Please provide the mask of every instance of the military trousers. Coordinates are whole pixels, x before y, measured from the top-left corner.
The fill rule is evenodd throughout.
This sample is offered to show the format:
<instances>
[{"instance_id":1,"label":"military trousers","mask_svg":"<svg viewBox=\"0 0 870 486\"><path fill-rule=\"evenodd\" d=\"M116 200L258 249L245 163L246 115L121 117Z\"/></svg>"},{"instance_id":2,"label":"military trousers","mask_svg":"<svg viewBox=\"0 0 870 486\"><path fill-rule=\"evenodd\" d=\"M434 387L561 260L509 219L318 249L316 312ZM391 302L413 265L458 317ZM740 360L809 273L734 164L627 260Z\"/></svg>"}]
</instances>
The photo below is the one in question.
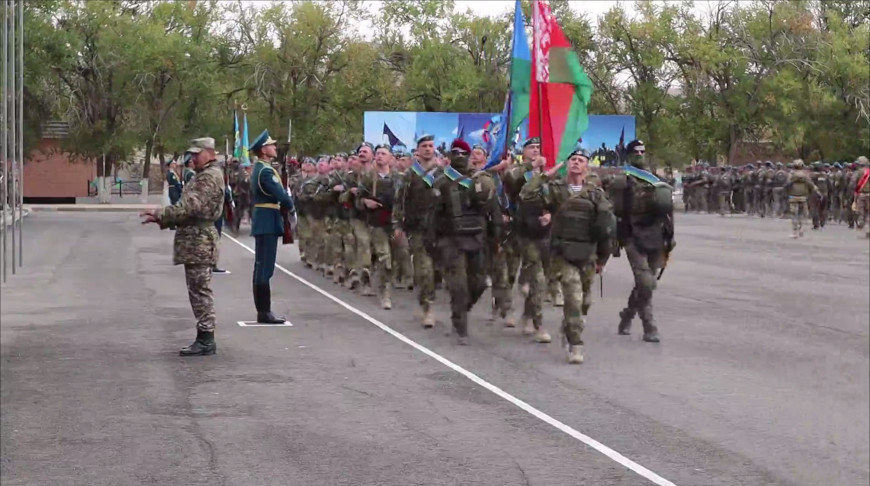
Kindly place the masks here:
<instances>
[{"instance_id":1,"label":"military trousers","mask_svg":"<svg viewBox=\"0 0 870 486\"><path fill-rule=\"evenodd\" d=\"M439 245L440 256L445 268L445 275L448 291L450 295L451 321L454 328L459 336L468 336L468 313L480 298L486 288L485 275L486 277L485 258L483 250L469 251L462 250L450 241L446 240Z\"/></svg>"},{"instance_id":2,"label":"military trousers","mask_svg":"<svg viewBox=\"0 0 870 486\"><path fill-rule=\"evenodd\" d=\"M591 288L595 273L595 264L591 260L581 265L577 265L570 263L558 256L552 256L552 265L559 269L558 273L563 291L564 299L562 331L570 345L583 345L582 334L585 323L585 317L591 304Z\"/></svg>"},{"instance_id":3,"label":"military trousers","mask_svg":"<svg viewBox=\"0 0 870 486\"><path fill-rule=\"evenodd\" d=\"M664 262L663 250L656 250L648 251L641 248L630 238L625 246L626 255L634 277L634 286L628 300L626 309L628 317L632 317L636 314L640 316L645 334L656 330L654 323L652 299L657 282L657 274Z\"/></svg>"},{"instance_id":4,"label":"military trousers","mask_svg":"<svg viewBox=\"0 0 870 486\"><path fill-rule=\"evenodd\" d=\"M814 195L811 199L810 204L810 213L814 228L824 227L826 225L828 213L828 200L827 196Z\"/></svg>"},{"instance_id":5,"label":"military trousers","mask_svg":"<svg viewBox=\"0 0 870 486\"><path fill-rule=\"evenodd\" d=\"M374 257L374 271L377 275L377 287L380 294L383 295L383 293L392 282L392 251L391 247L392 231L391 226L385 226L381 227L370 227L371 246L370 250Z\"/></svg>"},{"instance_id":6,"label":"military trousers","mask_svg":"<svg viewBox=\"0 0 870 486\"><path fill-rule=\"evenodd\" d=\"M329 216L324 219L324 223L323 225L324 233L320 236L323 241L323 263L326 265L332 266L336 265L340 252L340 248L339 241L336 240L335 223L336 217Z\"/></svg>"},{"instance_id":7,"label":"military trousers","mask_svg":"<svg viewBox=\"0 0 870 486\"><path fill-rule=\"evenodd\" d=\"M324 250L324 241L323 237L325 233L324 221L322 218L318 218L308 215L308 221L311 233L310 246L307 253L308 261L314 264L322 264L325 253Z\"/></svg>"},{"instance_id":8,"label":"military trousers","mask_svg":"<svg viewBox=\"0 0 870 486\"><path fill-rule=\"evenodd\" d=\"M726 213L730 213L730 191L720 191L718 194L718 214L723 217Z\"/></svg>"},{"instance_id":9,"label":"military trousers","mask_svg":"<svg viewBox=\"0 0 870 486\"><path fill-rule=\"evenodd\" d=\"M395 238L391 238L392 260L393 275L396 286L404 288L407 288L413 285L413 270L410 251L407 241L403 239Z\"/></svg>"},{"instance_id":10,"label":"military trousers","mask_svg":"<svg viewBox=\"0 0 870 486\"><path fill-rule=\"evenodd\" d=\"M352 267L354 262L356 243L351 226L350 221L346 219L336 218L333 222L333 226L330 232L331 242L335 256L334 260L334 264L344 269L348 269Z\"/></svg>"},{"instance_id":11,"label":"military trousers","mask_svg":"<svg viewBox=\"0 0 870 486\"><path fill-rule=\"evenodd\" d=\"M212 277L212 265L204 265L184 264L186 283L190 302L193 313L197 321L196 325L197 331L209 332L213 332L216 324L216 317L214 307L214 296L210 286Z\"/></svg>"},{"instance_id":12,"label":"military trousers","mask_svg":"<svg viewBox=\"0 0 870 486\"><path fill-rule=\"evenodd\" d=\"M513 286L513 282L509 275L508 253L515 250L509 250L507 245L500 245L498 251L491 251L489 258L489 273L492 283L492 293L494 301L494 308L497 310L499 317L504 318L512 311L513 307L512 290ZM513 275L515 280L516 274L516 266ZM491 247L495 246L496 242L491 242Z\"/></svg>"},{"instance_id":13,"label":"military trousers","mask_svg":"<svg viewBox=\"0 0 870 486\"><path fill-rule=\"evenodd\" d=\"M418 302L421 308L424 312L430 310L431 305L435 297L434 268L434 264L432 256L426 247L422 232L418 231L407 233L409 247L411 255L414 273L414 283L418 298Z\"/></svg>"},{"instance_id":14,"label":"military trousers","mask_svg":"<svg viewBox=\"0 0 870 486\"><path fill-rule=\"evenodd\" d=\"M279 235L258 235L254 236L255 244L255 259L253 275L253 284L268 284L274 273L276 261L278 241Z\"/></svg>"},{"instance_id":15,"label":"military trousers","mask_svg":"<svg viewBox=\"0 0 870 486\"><path fill-rule=\"evenodd\" d=\"M789 201L793 233L798 236L802 231L803 222L807 215L807 205L806 198L802 197L790 197Z\"/></svg>"},{"instance_id":16,"label":"military trousers","mask_svg":"<svg viewBox=\"0 0 870 486\"><path fill-rule=\"evenodd\" d=\"M531 319L536 329L542 325L543 318L542 309L547 283L544 270L545 266L545 260L549 258L548 238L537 239L521 237L520 242L522 257L522 263L521 278L525 278L529 286L529 293L524 302L523 318Z\"/></svg>"},{"instance_id":17,"label":"military trousers","mask_svg":"<svg viewBox=\"0 0 870 486\"><path fill-rule=\"evenodd\" d=\"M305 215L298 215L297 220L296 233L298 249L301 257L303 261L308 261L309 256L309 247L311 236L309 218Z\"/></svg>"},{"instance_id":18,"label":"military trousers","mask_svg":"<svg viewBox=\"0 0 870 486\"><path fill-rule=\"evenodd\" d=\"M857 196L857 224L859 229L865 229L865 235L870 236L870 194L862 193Z\"/></svg>"},{"instance_id":19,"label":"military trousers","mask_svg":"<svg viewBox=\"0 0 870 486\"><path fill-rule=\"evenodd\" d=\"M366 222L358 218L353 218L349 220L356 244L354 249L355 257L351 267L354 271L358 273L364 270L368 271L371 269L372 263L371 231Z\"/></svg>"}]
</instances>

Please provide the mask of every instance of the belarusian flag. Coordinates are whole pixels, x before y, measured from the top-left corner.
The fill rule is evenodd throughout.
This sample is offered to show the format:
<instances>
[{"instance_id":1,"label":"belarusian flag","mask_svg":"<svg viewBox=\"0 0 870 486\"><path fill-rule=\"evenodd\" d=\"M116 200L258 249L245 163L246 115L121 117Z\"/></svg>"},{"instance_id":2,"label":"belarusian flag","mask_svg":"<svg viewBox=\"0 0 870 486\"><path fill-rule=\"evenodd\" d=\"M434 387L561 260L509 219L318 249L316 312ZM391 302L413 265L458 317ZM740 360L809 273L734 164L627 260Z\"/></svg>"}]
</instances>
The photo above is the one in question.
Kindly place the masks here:
<instances>
[{"instance_id":1,"label":"belarusian flag","mask_svg":"<svg viewBox=\"0 0 870 486\"><path fill-rule=\"evenodd\" d=\"M587 107L594 87L580 64L579 59L545 1L535 0L532 5L534 34L532 54L532 64L535 72L531 82L529 136L541 136L541 154L547 158L547 167L551 167L558 162L565 161L588 126Z\"/></svg>"}]
</instances>

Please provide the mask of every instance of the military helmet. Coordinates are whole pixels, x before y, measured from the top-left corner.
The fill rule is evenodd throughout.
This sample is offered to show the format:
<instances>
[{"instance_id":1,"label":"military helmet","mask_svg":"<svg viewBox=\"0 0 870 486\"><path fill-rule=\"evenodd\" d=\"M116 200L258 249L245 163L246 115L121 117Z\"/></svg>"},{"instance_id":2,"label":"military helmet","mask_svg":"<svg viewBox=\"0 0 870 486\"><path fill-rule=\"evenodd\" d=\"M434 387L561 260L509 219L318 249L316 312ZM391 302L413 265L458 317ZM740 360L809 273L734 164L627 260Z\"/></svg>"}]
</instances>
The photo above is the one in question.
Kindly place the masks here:
<instances>
[{"instance_id":1,"label":"military helmet","mask_svg":"<svg viewBox=\"0 0 870 486\"><path fill-rule=\"evenodd\" d=\"M773 167L774 165L772 161L768 160L764 162L764 165L769 168Z\"/></svg>"},{"instance_id":2,"label":"military helmet","mask_svg":"<svg viewBox=\"0 0 870 486\"><path fill-rule=\"evenodd\" d=\"M804 164L803 160L799 159L796 159L793 163L793 164L796 169L800 169L804 168Z\"/></svg>"},{"instance_id":3,"label":"military helmet","mask_svg":"<svg viewBox=\"0 0 870 486\"><path fill-rule=\"evenodd\" d=\"M855 162L860 166L870 166L870 162L866 156L861 156L857 158Z\"/></svg>"},{"instance_id":4,"label":"military helmet","mask_svg":"<svg viewBox=\"0 0 870 486\"><path fill-rule=\"evenodd\" d=\"M784 166L785 165L781 162L778 162L775 164L777 168L782 169Z\"/></svg>"}]
</instances>

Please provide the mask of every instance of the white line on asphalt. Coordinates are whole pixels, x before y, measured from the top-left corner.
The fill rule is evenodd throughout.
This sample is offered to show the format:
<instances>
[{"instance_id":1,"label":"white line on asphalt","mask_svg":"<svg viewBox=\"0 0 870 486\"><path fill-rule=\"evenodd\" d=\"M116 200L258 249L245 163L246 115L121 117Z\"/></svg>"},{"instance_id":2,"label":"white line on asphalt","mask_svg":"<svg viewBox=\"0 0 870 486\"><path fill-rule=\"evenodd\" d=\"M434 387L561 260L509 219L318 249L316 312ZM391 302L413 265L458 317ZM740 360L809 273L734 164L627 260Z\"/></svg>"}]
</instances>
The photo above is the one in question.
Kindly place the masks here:
<instances>
[{"instance_id":1,"label":"white line on asphalt","mask_svg":"<svg viewBox=\"0 0 870 486\"><path fill-rule=\"evenodd\" d=\"M438 354L412 340L383 323L326 291L302 277L297 275L281 266L276 264L276 268L353 313L366 320L380 329L465 377L475 383L537 418L603 454L617 463L660 486L676 486L675 484L618 452L556 419L494 385ZM223 236L228 238L249 252L253 254L253 249L228 234Z\"/></svg>"},{"instance_id":2,"label":"white line on asphalt","mask_svg":"<svg viewBox=\"0 0 870 486\"><path fill-rule=\"evenodd\" d=\"M257 323L257 321L237 321L237 324L242 327L291 327L294 325L290 321L286 321L282 324L265 324Z\"/></svg>"}]
</instances>

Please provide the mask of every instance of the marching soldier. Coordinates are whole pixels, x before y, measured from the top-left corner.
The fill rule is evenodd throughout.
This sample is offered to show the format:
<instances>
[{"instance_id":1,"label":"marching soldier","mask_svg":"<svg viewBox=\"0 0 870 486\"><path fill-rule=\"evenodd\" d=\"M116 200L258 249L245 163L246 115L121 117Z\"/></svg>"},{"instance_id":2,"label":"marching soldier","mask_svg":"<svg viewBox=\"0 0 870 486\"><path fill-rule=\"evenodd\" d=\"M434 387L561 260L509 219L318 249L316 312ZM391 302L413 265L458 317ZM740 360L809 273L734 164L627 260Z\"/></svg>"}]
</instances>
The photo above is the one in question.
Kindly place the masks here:
<instances>
[{"instance_id":1,"label":"marching soldier","mask_svg":"<svg viewBox=\"0 0 870 486\"><path fill-rule=\"evenodd\" d=\"M414 276L411 258L410 249L406 239L392 237L393 262L394 274L394 288L413 290L413 284ZM396 189L397 194L401 189L401 186L406 183L411 163L411 158L405 146L399 145L393 150L396 161L396 169L398 173L398 185Z\"/></svg>"},{"instance_id":2,"label":"marching soldier","mask_svg":"<svg viewBox=\"0 0 870 486\"><path fill-rule=\"evenodd\" d=\"M788 198L792 220L792 238L796 239L803 236L802 224L808 213L808 200L819 193L818 189L815 185L810 176L803 170L804 164L802 160L798 159L793 162L795 170L790 176L788 181L785 187L785 191Z\"/></svg>"},{"instance_id":3,"label":"marching soldier","mask_svg":"<svg viewBox=\"0 0 870 486\"><path fill-rule=\"evenodd\" d=\"M180 351L181 356L211 355L216 353L214 334L216 320L214 308L214 297L210 286L213 267L217 261L219 250L219 238L214 223L223 211L225 184L221 172L215 163L216 154L214 138L201 138L192 140L188 152L193 154L189 163L197 173L196 177L191 178L177 204L154 210L144 211L139 215L144 217L143 224L156 223L163 229L175 225L173 260L175 265L184 264L187 288L192 309L197 321L197 335L194 342Z\"/></svg>"},{"instance_id":4,"label":"marching soldier","mask_svg":"<svg viewBox=\"0 0 870 486\"><path fill-rule=\"evenodd\" d=\"M857 210L857 225L858 229L866 229L864 237L870 238L870 164L866 156L861 156L856 161L857 166L848 190L853 194L854 200L852 207Z\"/></svg>"},{"instance_id":5,"label":"marching soldier","mask_svg":"<svg viewBox=\"0 0 870 486\"><path fill-rule=\"evenodd\" d=\"M389 146L381 145L376 148L373 169L359 178L357 195L358 209L365 215L370 231L371 247L367 250L375 256L375 271L378 275L377 288L382 307L389 310L392 306L390 292L390 287L392 283L392 258L391 239L393 233L391 224L395 193L398 186L398 174L391 170L390 165L393 157Z\"/></svg>"},{"instance_id":6,"label":"marching soldier","mask_svg":"<svg viewBox=\"0 0 870 486\"><path fill-rule=\"evenodd\" d=\"M553 267L558 269L557 273L561 282L565 296L565 304L563 310L562 335L567 346L568 363L579 364L585 360L582 353L583 343L581 336L591 302L591 284L595 274L600 274L611 253L611 238L615 236L615 219L611 204L596 178L587 178L589 155L585 149L577 149L569 156L566 180L557 180L550 183L547 175L540 176L528 185L539 184L548 211L543 217L551 223L550 249Z\"/></svg>"},{"instance_id":7,"label":"marching soldier","mask_svg":"<svg viewBox=\"0 0 870 486\"><path fill-rule=\"evenodd\" d=\"M810 212L813 224L813 229L817 230L825 226L827 222L829 198L832 191L831 182L828 174L824 172L821 162L816 162L812 164L812 172L810 176L817 190L811 197L810 202Z\"/></svg>"},{"instance_id":8,"label":"marching soldier","mask_svg":"<svg viewBox=\"0 0 870 486\"><path fill-rule=\"evenodd\" d=\"M643 341L657 343L660 339L653 315L652 297L656 284L658 271L666 265L668 256L675 246L674 235L672 189L644 169L645 146L641 140L634 140L627 145L630 166L626 166L626 176L618 176L608 187L618 220L617 235L619 246L624 248L634 276L634 287L629 297L627 305L620 313L618 335L629 335L633 318L639 314L643 325Z\"/></svg>"},{"instance_id":9,"label":"marching soldier","mask_svg":"<svg viewBox=\"0 0 870 486\"><path fill-rule=\"evenodd\" d=\"M257 312L257 322L265 324L284 324L285 318L274 315L271 311L271 301L270 280L274 272L277 251L278 239L284 233L284 220L280 211L282 206L289 209L291 213L295 213L294 205L275 169L271 165L271 161L277 157L276 141L270 137L268 131L264 130L251 145L251 151L257 158L251 179L251 193L254 206L251 233L255 241L255 261L253 275L253 291L254 301Z\"/></svg>"},{"instance_id":10,"label":"marching soldier","mask_svg":"<svg viewBox=\"0 0 870 486\"><path fill-rule=\"evenodd\" d=\"M424 328L433 328L435 323L431 308L435 295L435 284L432 248L427 248L424 239L425 232L430 230L430 213L435 203L431 189L436 177L440 175L441 170L438 166L435 156L434 136L425 134L417 139L416 158L412 163L405 182L397 195L392 214L392 221L396 239L407 239L410 248L414 270L415 287L418 295L418 300L422 313L422 323Z\"/></svg>"},{"instance_id":11,"label":"marching soldier","mask_svg":"<svg viewBox=\"0 0 870 486\"><path fill-rule=\"evenodd\" d=\"M486 289L485 277L484 240L488 228L497 236L500 226L497 222L500 214L495 197L495 188L489 175L470 177L472 170L469 166L468 156L471 150L467 142L457 138L451 145L451 163L433 184L434 208L430 231L445 269L450 297L452 325L458 336L458 344L467 344L468 334L468 313Z\"/></svg>"}]
</instances>

